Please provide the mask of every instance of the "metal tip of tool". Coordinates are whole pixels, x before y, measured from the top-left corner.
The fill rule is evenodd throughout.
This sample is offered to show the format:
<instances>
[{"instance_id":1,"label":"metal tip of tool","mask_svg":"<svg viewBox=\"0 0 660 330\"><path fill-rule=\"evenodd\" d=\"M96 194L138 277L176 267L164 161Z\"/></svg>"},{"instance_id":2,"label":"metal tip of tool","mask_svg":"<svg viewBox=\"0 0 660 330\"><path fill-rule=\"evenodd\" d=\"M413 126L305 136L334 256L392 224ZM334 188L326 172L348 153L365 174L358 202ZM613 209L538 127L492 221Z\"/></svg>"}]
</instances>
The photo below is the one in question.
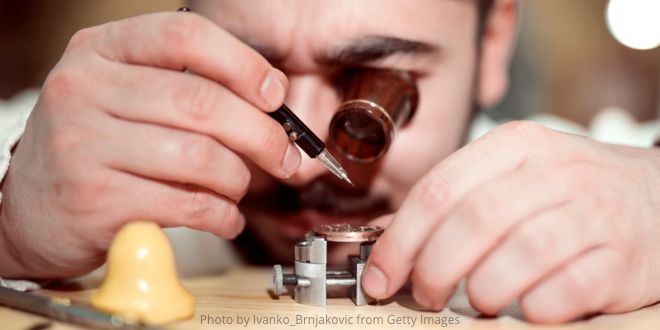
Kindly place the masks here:
<instances>
[{"instance_id":1,"label":"metal tip of tool","mask_svg":"<svg viewBox=\"0 0 660 330\"><path fill-rule=\"evenodd\" d=\"M349 178L347 173L341 166L325 148L319 155L315 158L320 161L323 166L324 166L338 178L343 181L348 182L351 186L356 187Z\"/></svg>"},{"instance_id":2,"label":"metal tip of tool","mask_svg":"<svg viewBox=\"0 0 660 330\"><path fill-rule=\"evenodd\" d=\"M352 181L347 177L349 176L343 176L342 178L345 182L349 183L352 187L356 187L355 186Z\"/></svg>"}]
</instances>

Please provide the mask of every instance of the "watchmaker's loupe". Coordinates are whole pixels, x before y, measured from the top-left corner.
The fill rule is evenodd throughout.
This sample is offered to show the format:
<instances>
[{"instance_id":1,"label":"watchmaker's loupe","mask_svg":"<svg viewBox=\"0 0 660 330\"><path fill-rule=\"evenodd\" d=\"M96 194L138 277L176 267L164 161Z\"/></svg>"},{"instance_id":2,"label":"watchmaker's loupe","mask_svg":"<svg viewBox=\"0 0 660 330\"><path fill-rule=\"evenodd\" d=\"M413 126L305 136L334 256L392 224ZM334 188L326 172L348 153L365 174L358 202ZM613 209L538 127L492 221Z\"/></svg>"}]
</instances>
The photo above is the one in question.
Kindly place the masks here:
<instances>
[{"instance_id":1,"label":"watchmaker's loupe","mask_svg":"<svg viewBox=\"0 0 660 330\"><path fill-rule=\"evenodd\" d=\"M418 103L418 93L415 80L409 72L377 69L359 69L348 73L346 77L343 101L330 124L330 142L341 155L350 160L363 163L372 162L381 158L387 151L395 137L396 130L405 124L412 118Z\"/></svg>"}]
</instances>

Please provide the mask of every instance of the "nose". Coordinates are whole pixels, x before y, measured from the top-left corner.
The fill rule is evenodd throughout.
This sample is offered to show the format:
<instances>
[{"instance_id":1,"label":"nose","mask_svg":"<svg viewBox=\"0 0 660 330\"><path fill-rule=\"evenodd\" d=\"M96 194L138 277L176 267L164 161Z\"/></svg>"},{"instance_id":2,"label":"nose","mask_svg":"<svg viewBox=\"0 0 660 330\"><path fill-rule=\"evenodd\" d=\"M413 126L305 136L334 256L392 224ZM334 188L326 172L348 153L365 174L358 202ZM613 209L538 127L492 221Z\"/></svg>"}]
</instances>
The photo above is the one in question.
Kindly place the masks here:
<instances>
[{"instance_id":1,"label":"nose","mask_svg":"<svg viewBox=\"0 0 660 330\"><path fill-rule=\"evenodd\" d=\"M339 100L336 92L332 84L321 76L314 74L298 74L289 76L289 89L286 97L285 102L298 117L323 141L328 141L328 126L335 111L339 104ZM286 181L293 186L302 186L319 176L327 173L327 171L317 160L311 159L303 153L303 159L301 165L296 173ZM328 151L333 152L332 148L327 146Z\"/></svg>"}]
</instances>

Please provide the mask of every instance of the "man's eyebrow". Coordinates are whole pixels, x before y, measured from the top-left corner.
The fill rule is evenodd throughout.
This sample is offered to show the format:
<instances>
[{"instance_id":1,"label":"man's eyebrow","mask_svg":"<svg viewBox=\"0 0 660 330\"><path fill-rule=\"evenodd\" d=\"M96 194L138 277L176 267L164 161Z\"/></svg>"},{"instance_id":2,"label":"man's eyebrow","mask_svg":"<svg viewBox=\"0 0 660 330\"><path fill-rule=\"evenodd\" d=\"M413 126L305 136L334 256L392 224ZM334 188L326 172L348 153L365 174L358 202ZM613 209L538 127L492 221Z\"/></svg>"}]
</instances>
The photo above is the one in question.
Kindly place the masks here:
<instances>
[{"instance_id":1,"label":"man's eyebrow","mask_svg":"<svg viewBox=\"0 0 660 330\"><path fill-rule=\"evenodd\" d=\"M367 63L383 59L396 54L407 54L418 55L439 52L439 47L420 41L383 36L369 36L354 40L345 45L328 51L320 60L323 64L334 66L349 66Z\"/></svg>"},{"instance_id":2,"label":"man's eyebrow","mask_svg":"<svg viewBox=\"0 0 660 330\"><path fill-rule=\"evenodd\" d=\"M317 59L320 63L330 66L354 66L383 59L396 54L406 54L419 55L423 54L436 53L440 51L440 47L427 43L414 40L383 36L368 36L353 40L344 45L328 50ZM279 53L272 48L256 43L243 40L273 64L280 63L284 60L285 56Z\"/></svg>"}]
</instances>

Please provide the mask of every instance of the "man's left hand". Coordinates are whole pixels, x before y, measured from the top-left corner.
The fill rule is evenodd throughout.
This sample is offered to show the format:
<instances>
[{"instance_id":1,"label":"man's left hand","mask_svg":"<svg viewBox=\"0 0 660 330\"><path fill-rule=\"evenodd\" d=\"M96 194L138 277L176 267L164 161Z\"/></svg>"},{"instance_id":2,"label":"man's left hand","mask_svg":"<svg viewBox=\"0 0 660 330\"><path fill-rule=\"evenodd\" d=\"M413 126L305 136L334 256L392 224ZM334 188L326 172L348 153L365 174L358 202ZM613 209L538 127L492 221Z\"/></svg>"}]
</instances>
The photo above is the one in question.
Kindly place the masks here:
<instances>
[{"instance_id":1,"label":"man's left hand","mask_svg":"<svg viewBox=\"0 0 660 330\"><path fill-rule=\"evenodd\" d=\"M466 289L472 305L484 314L495 314L516 300L528 320L546 323L564 322L590 313L615 313L631 310L660 301L660 151L598 143L582 137L560 133L530 122L520 121L506 124L454 153L436 166L413 187L385 232L377 242L369 259L362 286L371 297L382 299L393 295L410 278L413 284L413 296L420 305L436 310L443 308L462 278L467 277Z\"/></svg>"}]
</instances>

